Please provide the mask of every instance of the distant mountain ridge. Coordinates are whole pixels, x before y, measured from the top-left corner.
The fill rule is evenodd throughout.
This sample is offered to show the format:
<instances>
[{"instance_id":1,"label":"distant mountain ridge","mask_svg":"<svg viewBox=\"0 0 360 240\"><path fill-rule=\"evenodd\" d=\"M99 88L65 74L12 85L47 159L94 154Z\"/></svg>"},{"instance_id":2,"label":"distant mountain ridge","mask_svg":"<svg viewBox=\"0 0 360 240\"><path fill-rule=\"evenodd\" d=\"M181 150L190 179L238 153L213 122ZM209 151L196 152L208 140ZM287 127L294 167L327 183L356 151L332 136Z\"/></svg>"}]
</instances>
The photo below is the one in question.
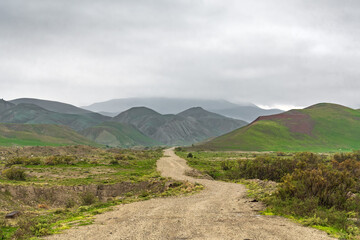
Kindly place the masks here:
<instances>
[{"instance_id":1,"label":"distant mountain ridge","mask_svg":"<svg viewBox=\"0 0 360 240\"><path fill-rule=\"evenodd\" d=\"M20 103L1 112L0 117L0 122L4 123L39 124L52 124L68 126L75 130L80 130L99 124L111 118L106 117L99 114L90 112L85 114L68 114L50 111L43 108L39 106L34 104L24 103Z\"/></svg>"},{"instance_id":2,"label":"distant mountain ridge","mask_svg":"<svg viewBox=\"0 0 360 240\"><path fill-rule=\"evenodd\" d=\"M114 121L133 125L145 135L165 145L189 145L208 138L218 136L238 128L247 124L246 122L240 120L228 118L220 115L209 112L199 107L189 109L176 115L172 114L163 115L151 109L144 107L135 107L123 112L112 119Z\"/></svg>"},{"instance_id":3,"label":"distant mountain ridge","mask_svg":"<svg viewBox=\"0 0 360 240\"><path fill-rule=\"evenodd\" d=\"M274 114L283 112L282 110L276 109L272 109L268 110L260 108L253 104L249 103L237 104L224 100L189 99L165 98L125 98L123 99L115 99L103 102L95 103L89 106L85 106L82 108L92 111L102 113L109 116L113 116L117 113L120 113L134 107L146 107L152 109L161 114L176 114L193 107L198 106L208 111L220 114L227 117L239 119L250 122L261 116Z\"/></svg>"},{"instance_id":4,"label":"distant mountain ridge","mask_svg":"<svg viewBox=\"0 0 360 240\"><path fill-rule=\"evenodd\" d=\"M210 141L199 144L197 148L212 150L234 150L257 151L339 151L344 150L348 151L360 149L360 111L336 104L325 103L321 103L302 109L295 109L284 113L268 116L263 116L246 126L214 139Z\"/></svg>"},{"instance_id":5,"label":"distant mountain ridge","mask_svg":"<svg viewBox=\"0 0 360 240\"><path fill-rule=\"evenodd\" d=\"M73 105L55 101L46 100L30 98L18 98L20 99L15 99L8 102L18 105L19 104L33 104L38 106L49 111L68 114L84 114L91 113L91 111L87 110L74 106Z\"/></svg>"}]
</instances>

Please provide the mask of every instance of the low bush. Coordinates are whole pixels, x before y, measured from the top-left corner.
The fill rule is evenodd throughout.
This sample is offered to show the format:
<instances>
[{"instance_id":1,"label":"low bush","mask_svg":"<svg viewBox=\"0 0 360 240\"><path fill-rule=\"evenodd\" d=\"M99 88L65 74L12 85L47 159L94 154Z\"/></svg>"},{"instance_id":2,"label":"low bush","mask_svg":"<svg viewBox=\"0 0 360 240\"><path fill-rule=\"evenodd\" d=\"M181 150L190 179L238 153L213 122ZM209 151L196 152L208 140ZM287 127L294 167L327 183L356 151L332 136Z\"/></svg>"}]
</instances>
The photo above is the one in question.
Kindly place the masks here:
<instances>
[{"instance_id":1,"label":"low bush","mask_svg":"<svg viewBox=\"0 0 360 240\"><path fill-rule=\"evenodd\" d=\"M80 196L82 204L82 205L86 206L91 205L97 202L97 198L94 193L93 193L89 191L82 193Z\"/></svg>"},{"instance_id":2,"label":"low bush","mask_svg":"<svg viewBox=\"0 0 360 240\"><path fill-rule=\"evenodd\" d=\"M74 165L76 160L76 158L72 156L51 156L45 159L45 164L48 165Z\"/></svg>"},{"instance_id":3,"label":"low bush","mask_svg":"<svg viewBox=\"0 0 360 240\"><path fill-rule=\"evenodd\" d=\"M7 179L11 180L22 181L26 180L26 175L24 170L20 168L12 167L11 168L3 170L2 173Z\"/></svg>"},{"instance_id":4,"label":"low bush","mask_svg":"<svg viewBox=\"0 0 360 240\"><path fill-rule=\"evenodd\" d=\"M110 164L113 165L118 165L119 163L120 162L116 159L112 159L111 161L110 159Z\"/></svg>"}]
</instances>

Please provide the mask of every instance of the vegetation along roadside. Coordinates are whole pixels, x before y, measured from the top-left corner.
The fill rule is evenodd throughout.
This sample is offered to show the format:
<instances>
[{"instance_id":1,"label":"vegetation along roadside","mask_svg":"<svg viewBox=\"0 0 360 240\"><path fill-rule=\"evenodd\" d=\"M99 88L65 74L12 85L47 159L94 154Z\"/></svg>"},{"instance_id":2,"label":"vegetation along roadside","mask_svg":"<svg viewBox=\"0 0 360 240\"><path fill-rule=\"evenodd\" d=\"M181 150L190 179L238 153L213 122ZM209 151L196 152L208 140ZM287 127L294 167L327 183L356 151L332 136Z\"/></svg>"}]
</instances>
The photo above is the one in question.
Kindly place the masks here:
<instances>
[{"instance_id":1,"label":"vegetation along roadside","mask_svg":"<svg viewBox=\"0 0 360 240\"><path fill-rule=\"evenodd\" d=\"M156 171L156 162L162 155L162 149L136 150L110 149L104 149L88 146L64 146L62 147L36 147L0 148L0 239L30 239L56 233L74 226L88 225L92 223L95 215L111 210L113 206L149 199L155 197L162 197L193 193L202 189L201 185L164 178ZM8 214L8 218L4 218Z\"/></svg>"},{"instance_id":2,"label":"vegetation along roadside","mask_svg":"<svg viewBox=\"0 0 360 240\"><path fill-rule=\"evenodd\" d=\"M249 190L249 196L265 203L267 207L263 214L268 215L281 215L297 221L307 226L311 226L325 231L332 235L341 239L360 239L360 179L360 152L328 154L316 154L308 152L294 153L256 153L234 152L207 152L203 151L189 152L181 148L177 148L176 154L186 159L191 167L195 168L217 180L237 182L246 184Z\"/></svg>"}]
</instances>

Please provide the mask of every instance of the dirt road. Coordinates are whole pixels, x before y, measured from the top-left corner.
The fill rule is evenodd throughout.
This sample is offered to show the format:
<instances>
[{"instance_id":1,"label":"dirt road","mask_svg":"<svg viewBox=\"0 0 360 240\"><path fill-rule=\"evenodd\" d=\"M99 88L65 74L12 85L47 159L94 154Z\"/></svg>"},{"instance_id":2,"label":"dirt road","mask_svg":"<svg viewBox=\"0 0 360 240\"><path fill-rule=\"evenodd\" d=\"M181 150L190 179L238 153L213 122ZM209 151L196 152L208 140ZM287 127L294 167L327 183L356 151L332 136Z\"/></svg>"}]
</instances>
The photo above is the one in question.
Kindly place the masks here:
<instances>
[{"instance_id":1,"label":"dirt road","mask_svg":"<svg viewBox=\"0 0 360 240\"><path fill-rule=\"evenodd\" d=\"M269 239L293 239L304 240L331 239L326 233L310 228L306 228L281 217L265 216L258 215L257 210L262 208L261 203L251 203L246 197L246 189L243 185L200 179L194 179L184 175L184 171L190 169L186 164L185 160L180 158L174 154L173 150L165 150L165 156L158 161L158 170L165 176L180 180L186 180L203 184L207 188L200 193L191 196L156 199L119 206L113 211L98 216L94 224L68 230L61 234L48 237L47 239L82 239L87 240L92 239L96 240L115 239L220 239L262 240Z\"/></svg>"}]
</instances>

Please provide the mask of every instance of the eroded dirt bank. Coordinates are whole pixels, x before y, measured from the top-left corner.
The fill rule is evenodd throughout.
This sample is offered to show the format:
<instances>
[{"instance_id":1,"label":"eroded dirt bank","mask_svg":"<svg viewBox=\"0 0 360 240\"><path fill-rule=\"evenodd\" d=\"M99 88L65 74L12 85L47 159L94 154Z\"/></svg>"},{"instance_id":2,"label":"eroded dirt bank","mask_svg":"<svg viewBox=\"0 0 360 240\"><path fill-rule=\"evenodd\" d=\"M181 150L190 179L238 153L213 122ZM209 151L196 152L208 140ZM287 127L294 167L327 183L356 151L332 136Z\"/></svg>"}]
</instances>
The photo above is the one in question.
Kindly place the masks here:
<instances>
[{"instance_id":1,"label":"eroded dirt bank","mask_svg":"<svg viewBox=\"0 0 360 240\"><path fill-rule=\"evenodd\" d=\"M247 239L255 240L274 239L296 239L301 240L310 239L314 240L321 239L332 239L325 233L311 228L307 228L280 217L258 215L257 211L263 207L260 203L251 203L246 197L246 189L242 185L202 179L195 179L184 175L184 170L190 170L185 160L175 155L172 149L167 149L163 158L157 162L158 170L165 176L180 180L187 180L193 182L198 182L205 185L206 189L200 193L191 196L156 199L119 206L113 211L98 216L94 224L68 230L61 234L48 237L47 239L145 239Z\"/></svg>"}]
</instances>

